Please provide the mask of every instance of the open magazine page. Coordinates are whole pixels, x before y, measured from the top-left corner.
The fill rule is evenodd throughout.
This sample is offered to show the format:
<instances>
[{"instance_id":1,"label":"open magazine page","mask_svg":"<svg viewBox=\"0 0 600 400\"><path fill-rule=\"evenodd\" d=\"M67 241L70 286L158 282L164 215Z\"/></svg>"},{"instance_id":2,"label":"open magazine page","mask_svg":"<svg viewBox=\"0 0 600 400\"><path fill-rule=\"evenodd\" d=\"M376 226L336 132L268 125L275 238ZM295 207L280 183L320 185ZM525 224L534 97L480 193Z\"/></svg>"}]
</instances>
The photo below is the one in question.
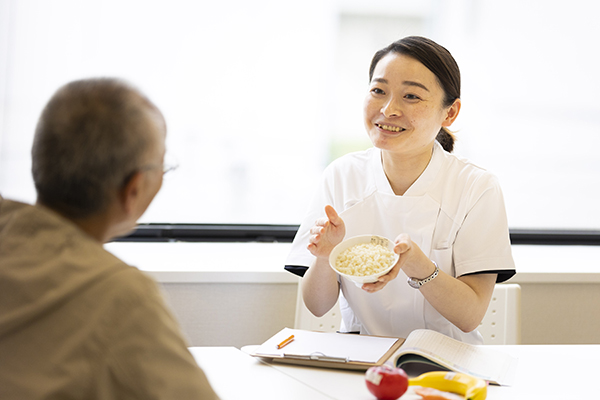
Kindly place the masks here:
<instances>
[{"instance_id":1,"label":"open magazine page","mask_svg":"<svg viewBox=\"0 0 600 400\"><path fill-rule=\"evenodd\" d=\"M404 362L404 355L417 354L429 359L442 366L452 371L465 373L501 385L511 385L514 381L516 370L517 359L507 354L496 350L464 343L432 330L414 330L409 336L401 347L392 357L394 364L401 367Z\"/></svg>"}]
</instances>

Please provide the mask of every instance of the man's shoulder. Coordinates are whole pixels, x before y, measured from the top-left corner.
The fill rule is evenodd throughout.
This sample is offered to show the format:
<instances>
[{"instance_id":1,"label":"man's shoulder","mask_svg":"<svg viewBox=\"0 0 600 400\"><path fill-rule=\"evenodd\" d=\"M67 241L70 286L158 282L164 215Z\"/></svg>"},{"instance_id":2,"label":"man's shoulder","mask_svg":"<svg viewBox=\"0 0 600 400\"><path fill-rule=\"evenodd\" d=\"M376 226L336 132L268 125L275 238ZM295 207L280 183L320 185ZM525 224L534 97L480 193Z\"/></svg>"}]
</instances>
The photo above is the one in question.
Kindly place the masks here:
<instances>
[{"instance_id":1,"label":"man's shoulder","mask_svg":"<svg viewBox=\"0 0 600 400\"><path fill-rule=\"evenodd\" d=\"M132 302L141 303L151 300L161 299L159 287L155 280L137 268L129 265L123 261L114 256L110 255L108 259L112 260L110 266L106 266L107 273L101 284L102 286L106 287L106 296L116 296L122 299L128 299Z\"/></svg>"}]
</instances>

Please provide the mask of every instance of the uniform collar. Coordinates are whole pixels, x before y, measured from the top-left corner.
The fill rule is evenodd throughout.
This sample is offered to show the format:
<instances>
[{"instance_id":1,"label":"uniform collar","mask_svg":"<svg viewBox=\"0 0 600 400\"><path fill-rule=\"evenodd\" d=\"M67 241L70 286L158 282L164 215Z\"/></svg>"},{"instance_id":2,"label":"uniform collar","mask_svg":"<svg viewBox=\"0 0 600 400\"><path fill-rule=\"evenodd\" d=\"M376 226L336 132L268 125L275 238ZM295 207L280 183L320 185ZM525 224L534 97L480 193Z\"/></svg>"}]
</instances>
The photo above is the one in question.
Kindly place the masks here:
<instances>
[{"instance_id":1,"label":"uniform collar","mask_svg":"<svg viewBox=\"0 0 600 400\"><path fill-rule=\"evenodd\" d=\"M436 178L442 166L446 153L439 143L435 140L433 148L433 153L430 161L425 170L406 192L403 196L421 196L427 193L428 190ZM394 195L393 191L383 169L381 149L377 149L373 153L372 161L374 165L375 180L378 192L380 192Z\"/></svg>"}]
</instances>

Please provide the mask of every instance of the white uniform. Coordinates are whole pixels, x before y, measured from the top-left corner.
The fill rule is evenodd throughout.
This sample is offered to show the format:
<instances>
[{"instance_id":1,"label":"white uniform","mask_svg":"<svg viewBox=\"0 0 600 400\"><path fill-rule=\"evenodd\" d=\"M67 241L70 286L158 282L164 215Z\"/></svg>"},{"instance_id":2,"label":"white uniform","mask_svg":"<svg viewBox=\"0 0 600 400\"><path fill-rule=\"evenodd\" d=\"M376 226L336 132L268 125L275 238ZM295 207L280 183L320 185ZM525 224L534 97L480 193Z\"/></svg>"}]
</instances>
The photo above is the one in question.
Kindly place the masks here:
<instances>
[{"instance_id":1,"label":"white uniform","mask_svg":"<svg viewBox=\"0 0 600 400\"><path fill-rule=\"evenodd\" d=\"M296 236L285 269L302 274L303 268L312 265L314 258L307 249L309 230L318 218L323 217L325 205L332 205L344 220L346 227L346 238L361 234L377 234L394 240L399 233L408 233L421 250L446 273L454 277L481 272L498 273L497 283L509 279L515 272L511 251L504 201L497 179L490 173L456 156L445 152L436 141L432 158L424 172L403 196L395 196L383 170L380 150L376 148L347 155L333 162L324 172L322 183ZM478 332L464 333L442 316L428 303L420 292L406 284L406 274L402 272L377 293L367 293L345 278L338 276L343 294L340 299L343 321L341 331L359 331L364 334L405 337L413 330L421 328L432 329L467 343L482 344L482 337Z\"/></svg>"}]
</instances>

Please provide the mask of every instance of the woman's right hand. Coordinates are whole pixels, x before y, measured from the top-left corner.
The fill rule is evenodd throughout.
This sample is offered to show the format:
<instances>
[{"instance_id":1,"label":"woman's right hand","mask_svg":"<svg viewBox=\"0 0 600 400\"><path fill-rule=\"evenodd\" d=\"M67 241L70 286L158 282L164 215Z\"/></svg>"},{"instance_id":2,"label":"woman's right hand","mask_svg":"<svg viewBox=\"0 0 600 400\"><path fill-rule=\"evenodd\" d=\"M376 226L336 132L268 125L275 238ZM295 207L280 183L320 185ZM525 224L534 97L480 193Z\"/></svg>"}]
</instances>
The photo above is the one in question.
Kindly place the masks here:
<instances>
[{"instance_id":1,"label":"woman's right hand","mask_svg":"<svg viewBox=\"0 0 600 400\"><path fill-rule=\"evenodd\" d=\"M342 241L345 235L345 225L343 221L332 206L328 205L325 208L326 217L318 219L310 230L311 235L309 239L308 249L312 254L318 258L328 258L333 248Z\"/></svg>"}]
</instances>

